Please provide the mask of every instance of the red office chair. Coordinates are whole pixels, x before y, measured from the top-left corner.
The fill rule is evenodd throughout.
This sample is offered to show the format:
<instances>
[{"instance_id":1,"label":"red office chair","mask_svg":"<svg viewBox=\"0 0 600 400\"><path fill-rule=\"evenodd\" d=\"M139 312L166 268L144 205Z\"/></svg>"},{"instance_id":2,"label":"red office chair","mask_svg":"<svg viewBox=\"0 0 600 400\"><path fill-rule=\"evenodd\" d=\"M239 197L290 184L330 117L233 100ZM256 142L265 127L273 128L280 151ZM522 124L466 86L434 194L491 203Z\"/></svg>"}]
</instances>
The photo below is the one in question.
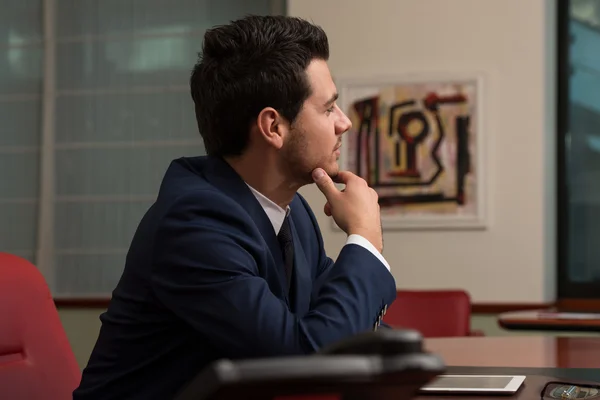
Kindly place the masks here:
<instances>
[{"instance_id":1,"label":"red office chair","mask_svg":"<svg viewBox=\"0 0 600 400\"><path fill-rule=\"evenodd\" d=\"M0 253L0 399L63 399L72 398L72 392L78 385L81 377L79 369L62 326L50 292L44 279L36 267L26 260L8 253Z\"/></svg>"},{"instance_id":2,"label":"red office chair","mask_svg":"<svg viewBox=\"0 0 600 400\"><path fill-rule=\"evenodd\" d=\"M465 291L459 290L398 290L396 301L388 308L383 321L394 328L408 328L418 330L425 337L484 336L482 331L471 331L470 327L471 311L471 304L469 295Z\"/></svg>"}]
</instances>

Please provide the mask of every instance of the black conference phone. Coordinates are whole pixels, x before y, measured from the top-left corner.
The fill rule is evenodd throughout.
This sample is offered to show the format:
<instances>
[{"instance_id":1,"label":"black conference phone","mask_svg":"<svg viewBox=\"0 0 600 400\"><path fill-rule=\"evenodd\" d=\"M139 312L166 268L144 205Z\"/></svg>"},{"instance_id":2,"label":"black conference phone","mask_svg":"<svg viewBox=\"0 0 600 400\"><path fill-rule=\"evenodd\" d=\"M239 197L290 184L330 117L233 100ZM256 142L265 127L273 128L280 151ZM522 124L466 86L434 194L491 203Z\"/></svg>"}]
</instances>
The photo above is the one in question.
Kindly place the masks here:
<instances>
[{"instance_id":1,"label":"black conference phone","mask_svg":"<svg viewBox=\"0 0 600 400\"><path fill-rule=\"evenodd\" d=\"M377 331L359 334L329 346L312 355L242 360L219 360L205 369L182 390L175 400L218 400L233 399L270 400L281 396L329 394L338 395L345 400L374 399L387 399L402 400L417 397L418 389L445 371L445 365L438 356L425 352L422 347L422 336L418 331L399 329L381 329Z\"/></svg>"}]
</instances>

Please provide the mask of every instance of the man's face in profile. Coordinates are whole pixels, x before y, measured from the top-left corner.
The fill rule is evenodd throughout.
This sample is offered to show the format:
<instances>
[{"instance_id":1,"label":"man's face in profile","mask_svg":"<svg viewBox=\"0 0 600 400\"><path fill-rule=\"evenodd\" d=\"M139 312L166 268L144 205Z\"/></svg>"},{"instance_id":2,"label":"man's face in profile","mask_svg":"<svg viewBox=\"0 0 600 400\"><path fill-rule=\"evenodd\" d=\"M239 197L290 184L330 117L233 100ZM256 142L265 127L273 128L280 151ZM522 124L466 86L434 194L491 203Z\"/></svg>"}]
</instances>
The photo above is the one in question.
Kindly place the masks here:
<instances>
[{"instance_id":1,"label":"man's face in profile","mask_svg":"<svg viewBox=\"0 0 600 400\"><path fill-rule=\"evenodd\" d=\"M338 159L340 158L341 135L351 128L351 122L341 109L336 105L337 91L326 61L314 59L307 68L306 72L312 93L304 103L302 108L290 130L287 140L283 148L283 160L291 171L296 179L305 184L312 182L311 172L318 167L323 168L331 177L335 176L339 171Z\"/></svg>"}]
</instances>

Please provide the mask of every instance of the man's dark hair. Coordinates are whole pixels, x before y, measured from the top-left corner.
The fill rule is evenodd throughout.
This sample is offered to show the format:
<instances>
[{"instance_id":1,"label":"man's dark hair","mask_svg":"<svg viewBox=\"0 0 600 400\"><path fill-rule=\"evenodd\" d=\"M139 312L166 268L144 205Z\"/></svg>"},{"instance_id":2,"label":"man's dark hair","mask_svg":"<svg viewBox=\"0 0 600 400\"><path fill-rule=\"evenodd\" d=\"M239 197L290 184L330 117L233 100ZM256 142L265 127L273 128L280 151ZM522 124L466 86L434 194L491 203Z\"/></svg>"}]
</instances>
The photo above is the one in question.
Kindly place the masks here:
<instances>
[{"instance_id":1,"label":"man's dark hair","mask_svg":"<svg viewBox=\"0 0 600 400\"><path fill-rule=\"evenodd\" d=\"M190 85L199 130L204 142L206 151L209 155L226 156L241 155L248 145L250 124L264 107L273 107L291 123L295 120L304 102L312 94L305 70L313 59L329 60L328 39L323 29L299 18L280 16L248 16L228 24L210 29L205 33L202 52L191 76Z\"/></svg>"}]
</instances>

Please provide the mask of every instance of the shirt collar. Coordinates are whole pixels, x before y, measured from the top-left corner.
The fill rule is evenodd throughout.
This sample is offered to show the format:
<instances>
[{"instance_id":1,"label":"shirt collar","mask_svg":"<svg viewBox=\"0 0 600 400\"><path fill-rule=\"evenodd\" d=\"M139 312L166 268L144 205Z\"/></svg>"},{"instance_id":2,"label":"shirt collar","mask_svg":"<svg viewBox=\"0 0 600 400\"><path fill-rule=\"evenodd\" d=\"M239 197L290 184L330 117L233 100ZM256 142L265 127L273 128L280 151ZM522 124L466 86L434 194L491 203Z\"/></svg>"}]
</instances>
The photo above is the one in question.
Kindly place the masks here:
<instances>
[{"instance_id":1,"label":"shirt collar","mask_svg":"<svg viewBox=\"0 0 600 400\"><path fill-rule=\"evenodd\" d=\"M288 215L290 211L290 207L288 206L284 209L265 196L249 185L247 185L250 189L264 210L273 226L275 232L278 234L285 219Z\"/></svg>"}]
</instances>

